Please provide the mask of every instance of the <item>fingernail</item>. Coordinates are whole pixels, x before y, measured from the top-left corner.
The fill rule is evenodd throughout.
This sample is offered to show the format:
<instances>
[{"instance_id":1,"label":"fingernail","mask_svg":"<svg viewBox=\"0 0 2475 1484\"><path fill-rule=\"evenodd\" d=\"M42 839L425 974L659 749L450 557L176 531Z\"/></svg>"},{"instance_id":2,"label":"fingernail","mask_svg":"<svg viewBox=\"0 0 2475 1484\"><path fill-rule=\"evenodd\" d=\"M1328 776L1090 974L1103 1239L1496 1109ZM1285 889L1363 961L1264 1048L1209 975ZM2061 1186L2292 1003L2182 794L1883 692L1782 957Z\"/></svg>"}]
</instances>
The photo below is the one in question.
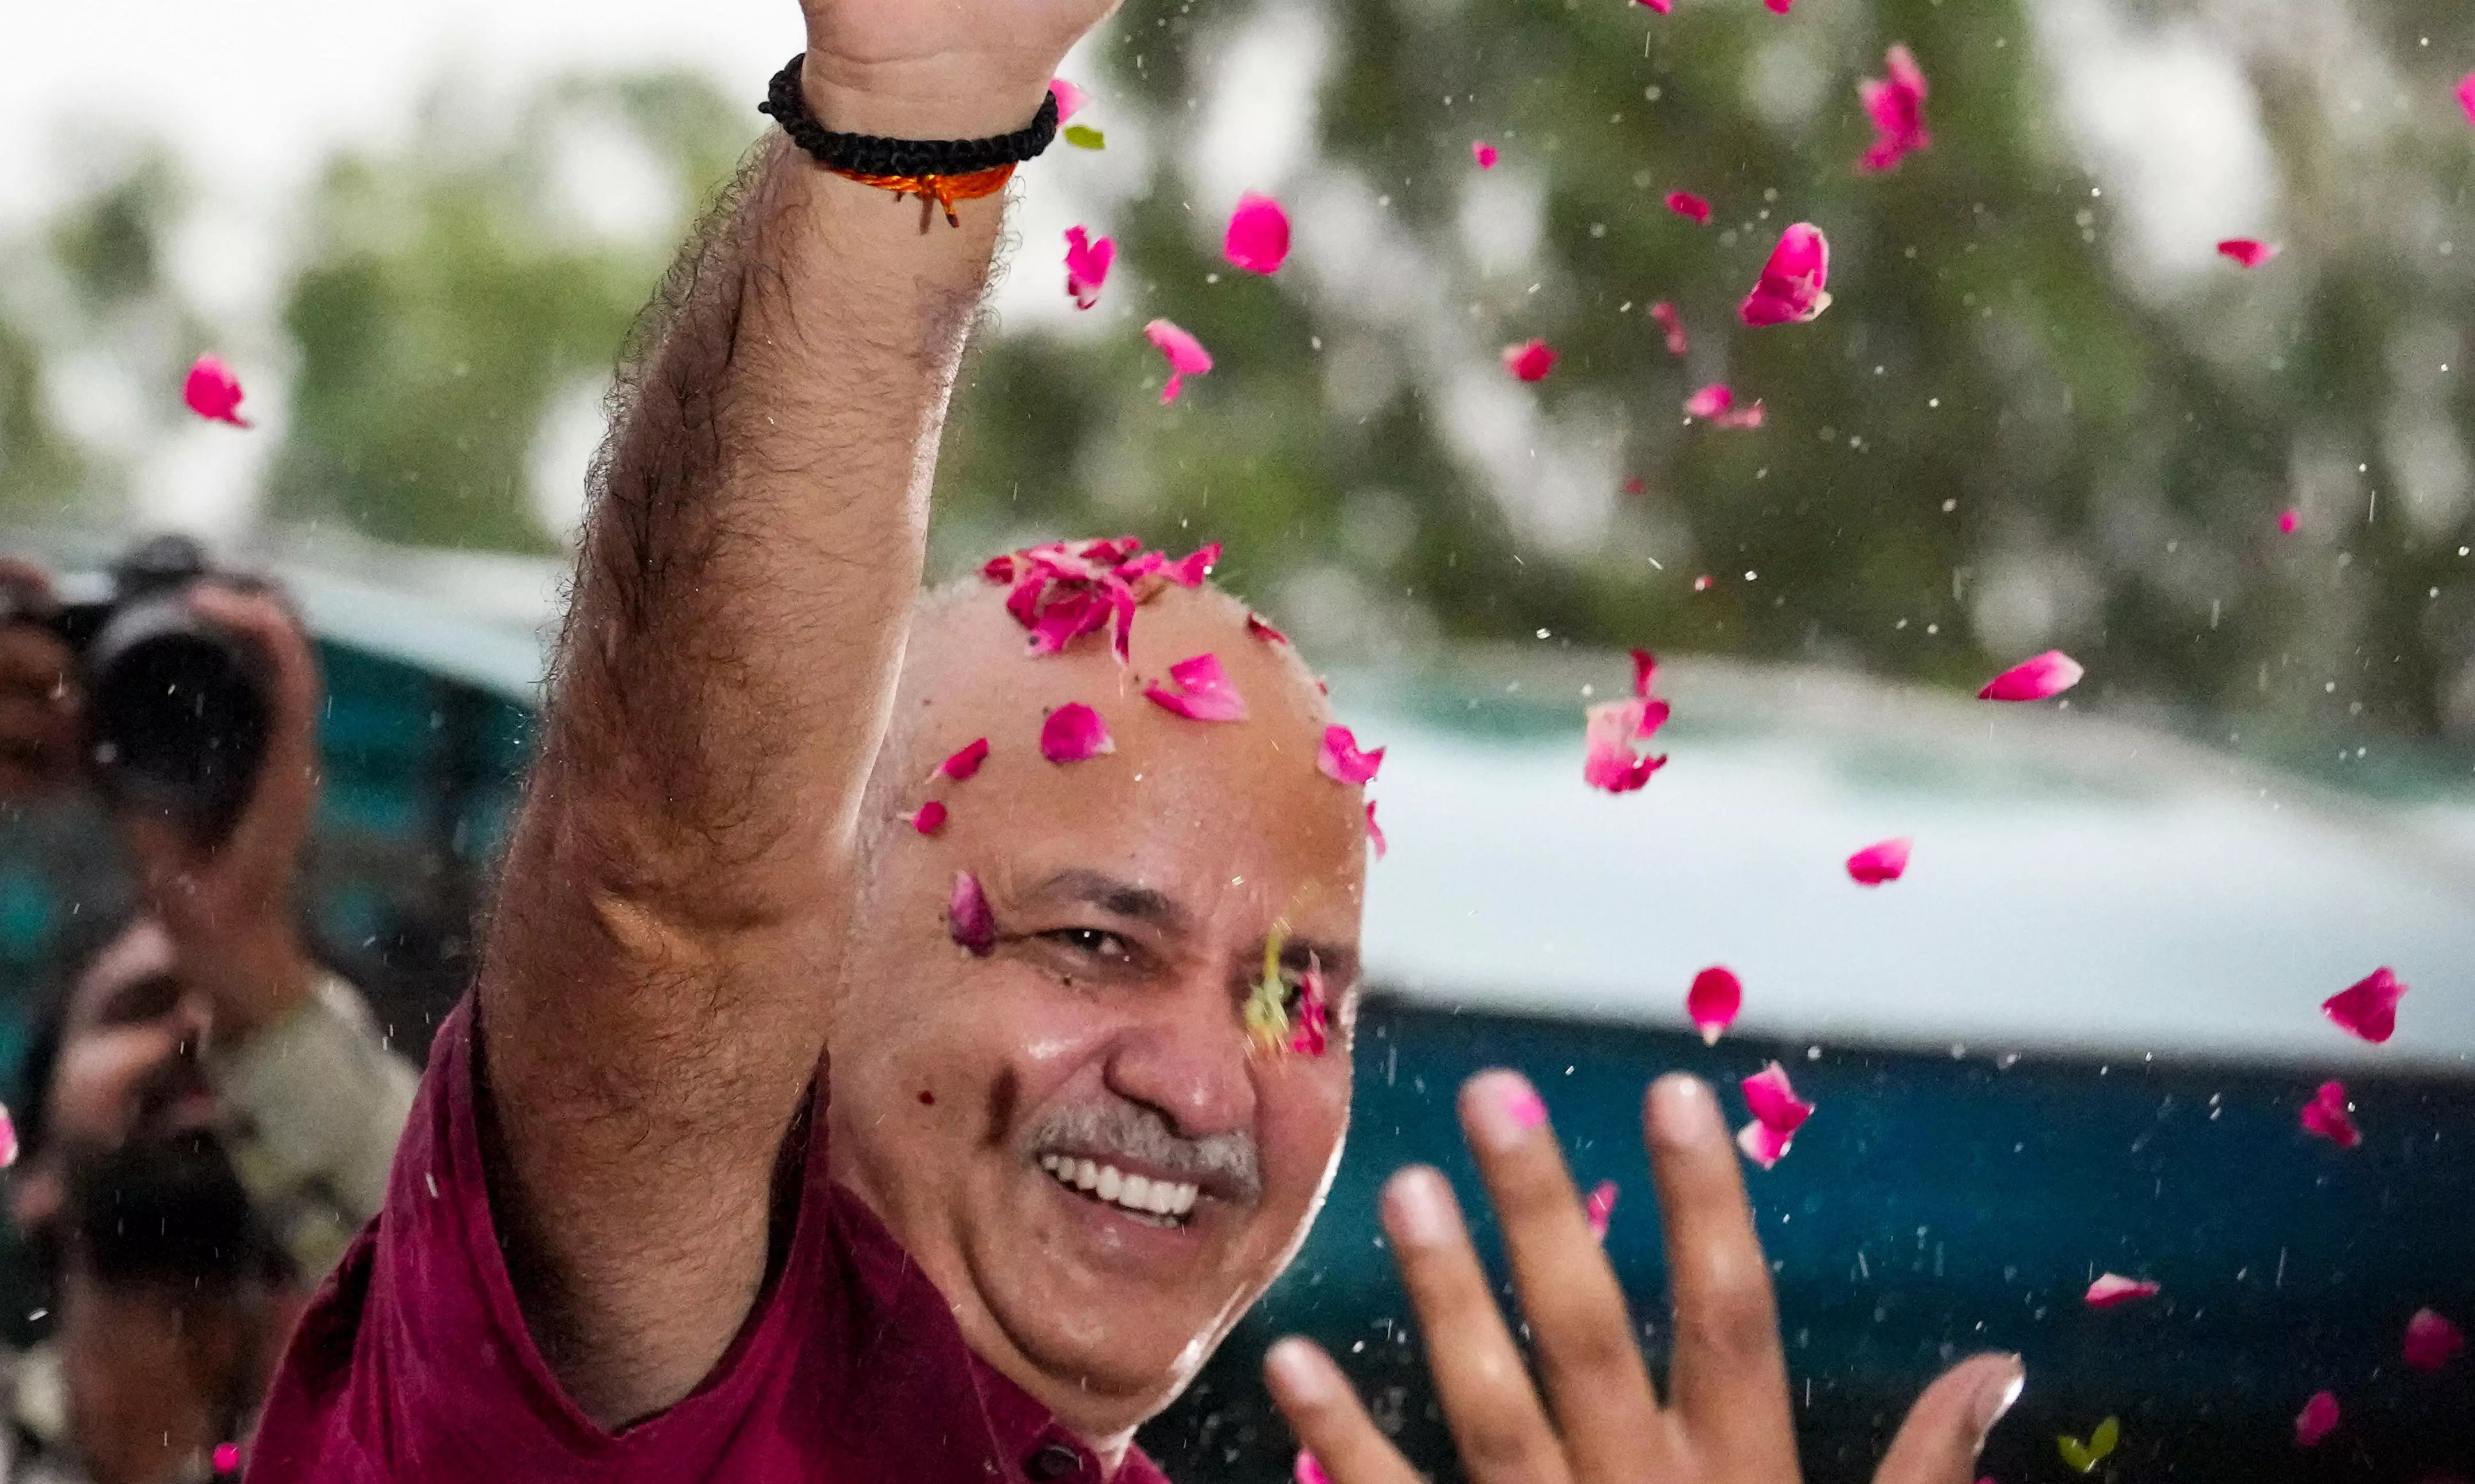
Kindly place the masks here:
<instances>
[{"instance_id":1,"label":"fingernail","mask_svg":"<svg viewBox=\"0 0 2475 1484\"><path fill-rule=\"evenodd\" d=\"M1331 1369L1309 1342L1291 1335L1277 1342L1266 1353L1264 1365L1268 1375L1296 1400L1312 1404L1328 1400L1332 1391Z\"/></svg>"},{"instance_id":2,"label":"fingernail","mask_svg":"<svg viewBox=\"0 0 2475 1484\"><path fill-rule=\"evenodd\" d=\"M1394 1178L1387 1189L1385 1204L1385 1227L1396 1245L1404 1247L1431 1247L1449 1242L1456 1225L1450 1194L1440 1175L1430 1169L1410 1169Z\"/></svg>"},{"instance_id":3,"label":"fingernail","mask_svg":"<svg viewBox=\"0 0 2475 1484\"><path fill-rule=\"evenodd\" d=\"M1503 1152L1516 1147L1547 1123L1547 1110L1541 1099L1526 1079L1510 1071L1482 1073L1469 1083L1469 1104L1472 1131L1477 1140L1492 1151Z\"/></svg>"},{"instance_id":4,"label":"fingernail","mask_svg":"<svg viewBox=\"0 0 2475 1484\"><path fill-rule=\"evenodd\" d=\"M1661 1077L1651 1088L1650 1122L1653 1136L1665 1144L1682 1147L1727 1138L1727 1131L1711 1089L1698 1079L1679 1073Z\"/></svg>"},{"instance_id":5,"label":"fingernail","mask_svg":"<svg viewBox=\"0 0 2475 1484\"><path fill-rule=\"evenodd\" d=\"M1979 1448L1992 1428L2011 1408L2024 1389L2024 1366L2018 1354L2008 1358L2007 1368L1988 1379L1980 1388L1974 1399L1973 1409Z\"/></svg>"}]
</instances>

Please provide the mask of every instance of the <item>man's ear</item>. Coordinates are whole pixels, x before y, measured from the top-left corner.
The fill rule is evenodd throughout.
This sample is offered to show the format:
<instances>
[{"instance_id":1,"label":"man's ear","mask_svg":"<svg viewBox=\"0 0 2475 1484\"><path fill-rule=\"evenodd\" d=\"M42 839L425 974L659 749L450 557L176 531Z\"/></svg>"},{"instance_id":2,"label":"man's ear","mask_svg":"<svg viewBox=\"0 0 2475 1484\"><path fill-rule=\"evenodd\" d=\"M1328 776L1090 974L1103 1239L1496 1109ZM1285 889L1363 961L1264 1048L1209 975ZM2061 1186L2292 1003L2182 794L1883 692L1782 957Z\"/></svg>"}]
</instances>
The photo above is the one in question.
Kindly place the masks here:
<instances>
[{"instance_id":1,"label":"man's ear","mask_svg":"<svg viewBox=\"0 0 2475 1484\"><path fill-rule=\"evenodd\" d=\"M41 1158L20 1164L11 1179L9 1198L12 1220L22 1233L33 1234L59 1221L65 1204L65 1186L56 1159Z\"/></svg>"}]
</instances>

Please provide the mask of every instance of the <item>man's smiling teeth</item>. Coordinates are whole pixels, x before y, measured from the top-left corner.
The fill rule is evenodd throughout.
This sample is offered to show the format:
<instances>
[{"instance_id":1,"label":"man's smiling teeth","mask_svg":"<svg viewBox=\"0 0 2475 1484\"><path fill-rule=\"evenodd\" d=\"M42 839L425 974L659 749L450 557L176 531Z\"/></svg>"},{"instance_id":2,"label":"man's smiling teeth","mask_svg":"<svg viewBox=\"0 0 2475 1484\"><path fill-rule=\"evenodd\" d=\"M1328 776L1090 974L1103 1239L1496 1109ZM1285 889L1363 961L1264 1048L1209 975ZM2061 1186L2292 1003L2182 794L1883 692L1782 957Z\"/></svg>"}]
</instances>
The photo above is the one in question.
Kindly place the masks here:
<instances>
[{"instance_id":1,"label":"man's smiling teeth","mask_svg":"<svg viewBox=\"0 0 2475 1484\"><path fill-rule=\"evenodd\" d=\"M1193 1183L1155 1180L1140 1175L1127 1175L1113 1165L1051 1154L1041 1157L1041 1167L1061 1182L1111 1204L1149 1215L1176 1217L1189 1212L1199 1196L1199 1186Z\"/></svg>"}]
</instances>

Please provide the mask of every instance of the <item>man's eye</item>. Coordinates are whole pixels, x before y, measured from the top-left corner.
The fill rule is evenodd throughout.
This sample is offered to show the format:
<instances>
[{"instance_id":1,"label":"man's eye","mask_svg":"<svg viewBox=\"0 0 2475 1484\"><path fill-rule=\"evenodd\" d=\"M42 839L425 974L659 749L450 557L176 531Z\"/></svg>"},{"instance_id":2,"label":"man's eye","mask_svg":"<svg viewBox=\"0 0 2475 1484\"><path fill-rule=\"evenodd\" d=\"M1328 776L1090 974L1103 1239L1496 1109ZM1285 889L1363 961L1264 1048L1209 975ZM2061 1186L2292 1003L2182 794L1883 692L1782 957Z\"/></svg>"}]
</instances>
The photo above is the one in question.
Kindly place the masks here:
<instances>
[{"instance_id":1,"label":"man's eye","mask_svg":"<svg viewBox=\"0 0 2475 1484\"><path fill-rule=\"evenodd\" d=\"M1103 930L1085 927L1054 930L1043 937L1084 954L1113 961L1124 961L1132 958L1129 944L1116 935Z\"/></svg>"}]
</instances>

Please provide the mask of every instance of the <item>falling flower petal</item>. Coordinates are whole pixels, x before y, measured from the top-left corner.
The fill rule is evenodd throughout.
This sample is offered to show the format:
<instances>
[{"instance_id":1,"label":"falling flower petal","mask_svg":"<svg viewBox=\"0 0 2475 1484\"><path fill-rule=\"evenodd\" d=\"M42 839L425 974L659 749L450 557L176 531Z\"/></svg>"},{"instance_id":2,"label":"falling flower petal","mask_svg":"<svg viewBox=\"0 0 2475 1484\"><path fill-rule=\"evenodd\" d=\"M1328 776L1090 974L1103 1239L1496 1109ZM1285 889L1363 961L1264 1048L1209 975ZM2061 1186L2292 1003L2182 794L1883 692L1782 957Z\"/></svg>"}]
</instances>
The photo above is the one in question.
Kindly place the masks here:
<instances>
[{"instance_id":1,"label":"falling flower petal","mask_svg":"<svg viewBox=\"0 0 2475 1484\"><path fill-rule=\"evenodd\" d=\"M2035 701L2048 698L2071 688L2083 677L2084 668L2058 649L2041 654L1998 674L1977 693L1978 698L1999 701Z\"/></svg>"},{"instance_id":2,"label":"falling flower petal","mask_svg":"<svg viewBox=\"0 0 2475 1484\"><path fill-rule=\"evenodd\" d=\"M1699 593L1708 591L1714 584L1714 578L1706 573L1696 577L1692 585L1693 591Z\"/></svg>"},{"instance_id":3,"label":"falling flower petal","mask_svg":"<svg viewBox=\"0 0 2475 1484\"><path fill-rule=\"evenodd\" d=\"M1846 869L1851 880L1862 886L1875 887L1900 879L1907 865L1913 843L1913 838L1896 838L1870 845L1851 854L1846 862Z\"/></svg>"},{"instance_id":4,"label":"falling flower petal","mask_svg":"<svg viewBox=\"0 0 2475 1484\"><path fill-rule=\"evenodd\" d=\"M1732 390L1725 384L1715 383L1702 388L1687 399L1683 405L1687 416L1701 419L1722 428L1753 428L1762 426L1765 414L1762 402L1757 401L1749 408L1735 409Z\"/></svg>"},{"instance_id":5,"label":"falling flower petal","mask_svg":"<svg viewBox=\"0 0 2475 1484\"><path fill-rule=\"evenodd\" d=\"M1791 1131L1775 1129L1756 1120L1744 1126L1736 1134L1736 1142L1747 1157L1764 1170L1773 1168L1792 1146L1793 1135Z\"/></svg>"},{"instance_id":6,"label":"falling flower petal","mask_svg":"<svg viewBox=\"0 0 2475 1484\"><path fill-rule=\"evenodd\" d=\"M1618 1197L1620 1188L1612 1180L1600 1181L1585 1198L1585 1216L1594 1236L1604 1244Z\"/></svg>"},{"instance_id":7,"label":"falling flower petal","mask_svg":"<svg viewBox=\"0 0 2475 1484\"><path fill-rule=\"evenodd\" d=\"M1334 1484L1329 1475L1311 1452L1301 1449L1297 1454L1293 1469L1293 1484Z\"/></svg>"},{"instance_id":8,"label":"falling flower petal","mask_svg":"<svg viewBox=\"0 0 2475 1484\"><path fill-rule=\"evenodd\" d=\"M1068 245L1065 259L1066 271L1066 290L1078 308L1087 310L1095 304L1114 260L1114 240L1104 236L1091 241L1083 226L1066 229L1065 235Z\"/></svg>"},{"instance_id":9,"label":"falling flower petal","mask_svg":"<svg viewBox=\"0 0 2475 1484\"><path fill-rule=\"evenodd\" d=\"M1585 710L1585 756L1583 778L1588 785L1615 794L1638 791L1667 760L1666 756L1635 756L1633 742L1653 735L1668 717L1667 702L1637 697L1595 705Z\"/></svg>"},{"instance_id":10,"label":"falling flower petal","mask_svg":"<svg viewBox=\"0 0 2475 1484\"><path fill-rule=\"evenodd\" d=\"M2285 534L2292 534L2299 528L2300 521L2299 510L2290 508L2279 515L2277 523L2279 530Z\"/></svg>"},{"instance_id":11,"label":"falling flower petal","mask_svg":"<svg viewBox=\"0 0 2475 1484\"><path fill-rule=\"evenodd\" d=\"M0 1169L14 1165L20 1152L19 1141L12 1120L5 1105L0 1105Z\"/></svg>"},{"instance_id":12,"label":"falling flower petal","mask_svg":"<svg viewBox=\"0 0 2475 1484\"><path fill-rule=\"evenodd\" d=\"M215 1473L230 1473L237 1472L240 1466L240 1448L236 1443L228 1441L218 1444L210 1452L210 1467Z\"/></svg>"},{"instance_id":13,"label":"falling flower petal","mask_svg":"<svg viewBox=\"0 0 2475 1484\"><path fill-rule=\"evenodd\" d=\"M946 758L938 768L945 776L958 782L973 777L987 758L990 750L988 739L980 737Z\"/></svg>"},{"instance_id":14,"label":"falling flower petal","mask_svg":"<svg viewBox=\"0 0 2475 1484\"><path fill-rule=\"evenodd\" d=\"M1474 160L1480 170L1491 170L1498 161L1499 154L1497 147L1484 141L1473 141L1471 148Z\"/></svg>"},{"instance_id":15,"label":"falling flower petal","mask_svg":"<svg viewBox=\"0 0 2475 1484\"><path fill-rule=\"evenodd\" d=\"M2471 73L2460 81L2456 88L2456 96L2470 124L2475 124L2475 73Z\"/></svg>"},{"instance_id":16,"label":"falling flower petal","mask_svg":"<svg viewBox=\"0 0 2475 1484\"><path fill-rule=\"evenodd\" d=\"M900 817L921 836L933 835L945 823L948 816L947 807L941 801L930 800L925 802L917 810Z\"/></svg>"},{"instance_id":17,"label":"falling flower petal","mask_svg":"<svg viewBox=\"0 0 2475 1484\"><path fill-rule=\"evenodd\" d=\"M1642 648L1632 648L1628 652L1633 668L1633 690L1635 696L1646 700L1651 699L1659 663L1653 652Z\"/></svg>"},{"instance_id":18,"label":"falling flower petal","mask_svg":"<svg viewBox=\"0 0 2475 1484\"><path fill-rule=\"evenodd\" d=\"M1088 93L1065 78L1052 78L1049 89L1058 100L1058 120L1061 125L1067 123L1088 103Z\"/></svg>"},{"instance_id":19,"label":"falling flower petal","mask_svg":"<svg viewBox=\"0 0 2475 1484\"><path fill-rule=\"evenodd\" d=\"M1689 987L1686 1003L1688 1016L1707 1045L1715 1045L1723 1033L1737 1017L1742 1004L1742 985L1738 976L1724 966L1715 965L1699 971Z\"/></svg>"},{"instance_id":20,"label":"falling flower petal","mask_svg":"<svg viewBox=\"0 0 2475 1484\"><path fill-rule=\"evenodd\" d=\"M2341 1082L2332 1081L2320 1085L2313 1101L2302 1107L2299 1122L2306 1131L2329 1140L2345 1149L2353 1149L2361 1144L2361 1134L2350 1113L2346 1091Z\"/></svg>"},{"instance_id":21,"label":"falling flower petal","mask_svg":"<svg viewBox=\"0 0 2475 1484\"><path fill-rule=\"evenodd\" d=\"M1666 349L1672 355L1682 356L1689 351L1689 339L1679 312L1671 302L1659 301L1652 304L1649 311L1651 317L1664 328Z\"/></svg>"},{"instance_id":22,"label":"falling flower petal","mask_svg":"<svg viewBox=\"0 0 2475 1484\"><path fill-rule=\"evenodd\" d=\"M1266 276L1277 271L1286 259L1290 246L1290 225L1287 215L1274 199L1250 191L1242 195L1231 218L1224 236L1224 256L1234 267Z\"/></svg>"},{"instance_id":23,"label":"falling flower petal","mask_svg":"<svg viewBox=\"0 0 2475 1484\"><path fill-rule=\"evenodd\" d=\"M1623 482L1622 489L1627 496L1639 496L1647 493L1647 481L1643 477L1636 475L1627 477Z\"/></svg>"},{"instance_id":24,"label":"falling flower petal","mask_svg":"<svg viewBox=\"0 0 2475 1484\"><path fill-rule=\"evenodd\" d=\"M1750 1109L1761 1125L1783 1133L1792 1133L1798 1131L1815 1110L1815 1105L1797 1098L1783 1067L1774 1059L1762 1071L1741 1080L1740 1084Z\"/></svg>"},{"instance_id":25,"label":"falling flower petal","mask_svg":"<svg viewBox=\"0 0 2475 1484\"><path fill-rule=\"evenodd\" d=\"M1388 848L1386 839L1376 818L1376 801L1368 800L1365 804L1365 815L1367 835L1379 862L1386 855Z\"/></svg>"},{"instance_id":26,"label":"falling flower petal","mask_svg":"<svg viewBox=\"0 0 2475 1484\"><path fill-rule=\"evenodd\" d=\"M2324 1001L2321 1008L2328 1018L2344 1031L2371 1043L2386 1042L2394 1034L2396 1007L2409 987L2384 965L2363 980Z\"/></svg>"},{"instance_id":27,"label":"falling flower petal","mask_svg":"<svg viewBox=\"0 0 2475 1484\"><path fill-rule=\"evenodd\" d=\"M1161 401L1164 404L1174 401L1181 395L1184 376L1209 373L1213 368L1212 357L1192 335L1166 319L1156 319L1145 325L1145 337L1164 355L1171 372L1163 389Z\"/></svg>"},{"instance_id":28,"label":"falling flower petal","mask_svg":"<svg viewBox=\"0 0 2475 1484\"><path fill-rule=\"evenodd\" d=\"M1527 342L1506 347L1502 353L1502 359L1507 371L1525 382L1534 382L1543 379L1552 369L1558 354L1541 339L1532 339Z\"/></svg>"},{"instance_id":29,"label":"falling flower petal","mask_svg":"<svg viewBox=\"0 0 2475 1484\"><path fill-rule=\"evenodd\" d=\"M2112 1273L2106 1273L2091 1283L2084 1296L2085 1305L2095 1308L2110 1308L2128 1302L2152 1297L2162 1290L2158 1282L2128 1278Z\"/></svg>"},{"instance_id":30,"label":"falling flower petal","mask_svg":"<svg viewBox=\"0 0 2475 1484\"><path fill-rule=\"evenodd\" d=\"M1672 9L1672 0L1634 0L1634 3L1647 7L1661 14L1670 13Z\"/></svg>"},{"instance_id":31,"label":"falling flower petal","mask_svg":"<svg viewBox=\"0 0 2475 1484\"><path fill-rule=\"evenodd\" d=\"M975 957L988 957L993 950L995 939L994 922L982 888L975 876L968 871L958 871L954 879L949 903L949 937Z\"/></svg>"},{"instance_id":32,"label":"falling flower petal","mask_svg":"<svg viewBox=\"0 0 2475 1484\"><path fill-rule=\"evenodd\" d=\"M1061 137L1070 146L1086 150L1100 151L1106 147L1104 131L1087 125L1075 124L1066 126L1061 131Z\"/></svg>"},{"instance_id":33,"label":"falling flower petal","mask_svg":"<svg viewBox=\"0 0 2475 1484\"><path fill-rule=\"evenodd\" d=\"M1289 643L1283 631L1262 619L1261 615L1249 612L1246 627L1249 635L1262 642L1286 645Z\"/></svg>"},{"instance_id":34,"label":"falling flower petal","mask_svg":"<svg viewBox=\"0 0 2475 1484\"><path fill-rule=\"evenodd\" d=\"M1740 305L1740 318L1749 326L1770 326L1809 321L1819 316L1832 301L1826 289L1828 262L1827 241L1822 231L1811 224L1800 223L1788 227L1763 267L1756 285Z\"/></svg>"},{"instance_id":35,"label":"falling flower petal","mask_svg":"<svg viewBox=\"0 0 2475 1484\"><path fill-rule=\"evenodd\" d=\"M1085 703L1074 702L1059 707L1048 715L1041 729L1040 746L1044 759L1054 764L1073 763L1115 752L1115 742L1100 716Z\"/></svg>"},{"instance_id":36,"label":"falling flower petal","mask_svg":"<svg viewBox=\"0 0 2475 1484\"><path fill-rule=\"evenodd\" d=\"M2313 1394L2294 1421L2296 1444L2302 1448L2314 1448L2338 1426L2340 1415L2339 1405L2333 1394L2325 1390Z\"/></svg>"},{"instance_id":37,"label":"falling flower petal","mask_svg":"<svg viewBox=\"0 0 2475 1484\"><path fill-rule=\"evenodd\" d=\"M2277 255L2279 248L2275 245L2249 238L2232 238L2219 241L2217 245L2218 252L2246 269L2260 267Z\"/></svg>"},{"instance_id":38,"label":"falling flower petal","mask_svg":"<svg viewBox=\"0 0 2475 1484\"><path fill-rule=\"evenodd\" d=\"M2085 1474L2093 1472L2103 1460L2114 1452L2120 1441L2120 1424L2118 1419L2108 1416L2093 1430L2087 1443L2069 1436L2057 1436L2057 1445L2062 1457L2076 1472Z\"/></svg>"},{"instance_id":39,"label":"falling flower petal","mask_svg":"<svg viewBox=\"0 0 2475 1484\"><path fill-rule=\"evenodd\" d=\"M1361 750L1349 728L1336 724L1326 727L1316 766L1324 774L1345 785L1361 786L1374 780L1385 754L1385 747Z\"/></svg>"},{"instance_id":40,"label":"falling flower petal","mask_svg":"<svg viewBox=\"0 0 2475 1484\"><path fill-rule=\"evenodd\" d=\"M199 417L243 428L254 426L237 411L245 394L238 380L220 358L206 353L196 360L185 377L184 396L187 407Z\"/></svg>"},{"instance_id":41,"label":"falling flower petal","mask_svg":"<svg viewBox=\"0 0 2475 1484\"><path fill-rule=\"evenodd\" d=\"M2465 1339L2459 1326L2429 1307L2419 1309L2412 1316L2406 1327L2402 1351L2404 1362L2412 1368L2426 1373L2437 1372L2446 1365L2465 1348Z\"/></svg>"},{"instance_id":42,"label":"falling flower petal","mask_svg":"<svg viewBox=\"0 0 2475 1484\"><path fill-rule=\"evenodd\" d=\"M1681 190L1674 190L1666 197L1665 204L1670 210L1692 220L1698 225L1706 225L1711 218L1711 208L1706 200L1695 194Z\"/></svg>"},{"instance_id":43,"label":"falling flower petal","mask_svg":"<svg viewBox=\"0 0 2475 1484\"><path fill-rule=\"evenodd\" d=\"M1778 14L1785 15L1790 12L1794 0L1765 0L1766 8Z\"/></svg>"},{"instance_id":44,"label":"falling flower petal","mask_svg":"<svg viewBox=\"0 0 2475 1484\"><path fill-rule=\"evenodd\" d=\"M1860 98L1876 131L1876 137L1860 161L1860 168L1870 173L1893 169L1906 154L1928 147L1931 140L1924 123L1923 109L1927 92L1926 81L1905 45L1893 45L1885 56L1887 80L1865 80L1859 83Z\"/></svg>"},{"instance_id":45,"label":"falling flower petal","mask_svg":"<svg viewBox=\"0 0 2475 1484\"><path fill-rule=\"evenodd\" d=\"M1224 671L1214 653L1207 652L1171 665L1167 673L1180 690L1174 691L1156 684L1145 687L1145 698L1175 715L1197 721L1231 722L1246 720L1247 711L1243 698Z\"/></svg>"}]
</instances>

